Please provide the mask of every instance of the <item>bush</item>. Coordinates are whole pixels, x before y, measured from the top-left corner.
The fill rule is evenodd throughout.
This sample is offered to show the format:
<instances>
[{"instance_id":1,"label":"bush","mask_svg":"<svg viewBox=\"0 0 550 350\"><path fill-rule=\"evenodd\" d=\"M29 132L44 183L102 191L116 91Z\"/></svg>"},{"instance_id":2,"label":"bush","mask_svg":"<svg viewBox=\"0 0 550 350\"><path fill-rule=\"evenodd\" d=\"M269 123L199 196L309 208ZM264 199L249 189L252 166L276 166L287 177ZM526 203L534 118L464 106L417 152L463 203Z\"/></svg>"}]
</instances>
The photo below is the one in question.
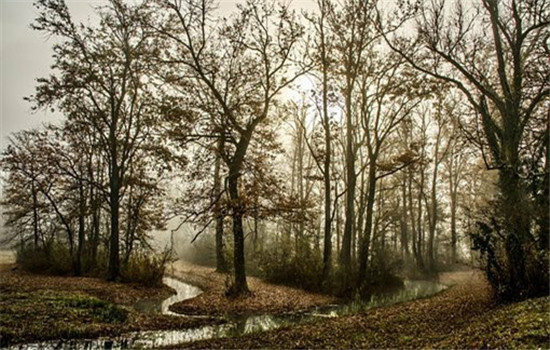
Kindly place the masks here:
<instances>
[{"instance_id":1,"label":"bush","mask_svg":"<svg viewBox=\"0 0 550 350\"><path fill-rule=\"evenodd\" d=\"M143 251L137 252L131 256L127 264L122 269L122 281L124 282L137 283L148 286L158 286L162 285L162 279L165 271L166 265L172 258L171 252L167 250L162 253L158 254L147 253Z\"/></svg>"},{"instance_id":2,"label":"bush","mask_svg":"<svg viewBox=\"0 0 550 350\"><path fill-rule=\"evenodd\" d=\"M547 249L540 249L535 241L516 242L508 237L515 238L512 234L503 232L498 217L494 216L487 219L477 221L475 228L470 234L474 243L473 249L479 251L484 264L487 277L497 297L504 301L517 300L549 294L549 253ZM515 278L512 269L519 267L524 281L520 281ZM518 252L523 259L515 262L510 252ZM507 239L515 243L513 249L507 249Z\"/></svg>"},{"instance_id":3,"label":"bush","mask_svg":"<svg viewBox=\"0 0 550 350\"><path fill-rule=\"evenodd\" d=\"M369 284L374 285L394 287L393 286L402 286L402 280L396 276L403 268L403 260L401 259L395 254L390 251L386 251L377 251L373 252L370 263L368 279Z\"/></svg>"},{"instance_id":4,"label":"bush","mask_svg":"<svg viewBox=\"0 0 550 350\"><path fill-rule=\"evenodd\" d=\"M19 267L23 270L34 273L39 273L59 275L69 275L73 270L73 266L70 254L69 249L60 243L56 242L49 242L43 246L34 247L33 245L21 245L17 251L16 260Z\"/></svg>"},{"instance_id":5,"label":"bush","mask_svg":"<svg viewBox=\"0 0 550 350\"><path fill-rule=\"evenodd\" d=\"M17 251L16 260L18 265L22 270L34 273L42 274L61 275L70 275L74 272L72 259L68 247L58 242L51 242L43 246L35 247L32 245L24 245L19 247ZM131 256L127 264L123 265L121 271L121 278L123 282L136 283L142 284L148 286L158 286L162 285L162 280L165 270L166 265L172 257L171 252L167 251L159 254L155 254L151 252L139 251ZM108 252L100 248L93 264L88 255L84 254L82 261L82 271L86 271L86 275L97 277L105 277L107 273L108 259Z\"/></svg>"},{"instance_id":6,"label":"bush","mask_svg":"<svg viewBox=\"0 0 550 350\"><path fill-rule=\"evenodd\" d=\"M278 246L267 249L262 253L257 262L259 271L262 277L271 282L288 285L308 290L318 291L321 289L322 275L322 259L319 252L315 251L307 244L302 244L299 255L296 253L295 248L290 242L281 242Z\"/></svg>"}]
</instances>

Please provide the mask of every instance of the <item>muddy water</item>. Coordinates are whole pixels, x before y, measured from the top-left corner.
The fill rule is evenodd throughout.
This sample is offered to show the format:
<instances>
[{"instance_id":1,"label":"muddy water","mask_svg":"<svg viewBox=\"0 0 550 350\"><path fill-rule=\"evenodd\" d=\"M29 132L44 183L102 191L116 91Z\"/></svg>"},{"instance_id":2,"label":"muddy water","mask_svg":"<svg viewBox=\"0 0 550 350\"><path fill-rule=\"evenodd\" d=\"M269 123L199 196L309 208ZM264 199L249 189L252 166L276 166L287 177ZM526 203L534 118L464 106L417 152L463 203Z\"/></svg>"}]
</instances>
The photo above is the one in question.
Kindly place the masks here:
<instances>
[{"instance_id":1,"label":"muddy water","mask_svg":"<svg viewBox=\"0 0 550 350\"><path fill-rule=\"evenodd\" d=\"M408 301L429 296L442 291L446 286L430 281L405 281L404 287L393 291L374 295L368 300L352 302L344 304L335 304L291 313L274 315L270 314L228 317L228 323L183 330L133 332L119 337L86 340L54 341L14 346L10 349L113 349L136 348L156 348L166 346L172 346L187 342L209 339L236 336L276 329L283 326L300 324L319 321L325 318L339 317L365 311L375 307L387 306L401 302ZM199 295L202 291L198 288L167 276L163 282L176 290L177 294L165 300L150 300L137 304L136 308L144 312L158 313L174 315L169 309L170 305Z\"/></svg>"}]
</instances>

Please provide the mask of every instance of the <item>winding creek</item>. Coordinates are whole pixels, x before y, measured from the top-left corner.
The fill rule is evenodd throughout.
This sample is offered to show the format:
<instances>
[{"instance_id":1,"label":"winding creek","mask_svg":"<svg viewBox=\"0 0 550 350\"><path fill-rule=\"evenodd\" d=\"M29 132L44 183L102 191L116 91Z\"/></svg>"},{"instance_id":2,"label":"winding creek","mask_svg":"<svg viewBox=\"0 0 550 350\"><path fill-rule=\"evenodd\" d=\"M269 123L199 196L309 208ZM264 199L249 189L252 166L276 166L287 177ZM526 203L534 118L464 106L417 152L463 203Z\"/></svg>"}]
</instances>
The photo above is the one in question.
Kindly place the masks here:
<instances>
[{"instance_id":1,"label":"winding creek","mask_svg":"<svg viewBox=\"0 0 550 350\"><path fill-rule=\"evenodd\" d=\"M227 316L227 323L199 327L199 328L179 330L144 331L125 334L121 336L109 338L65 340L15 345L9 349L112 349L135 348L156 348L166 346L170 346L193 341L234 336L266 331L289 325L295 325L358 313L375 307L386 306L429 296L444 290L446 286L432 281L414 280L405 280L403 288L384 293L372 295L369 300L351 302L344 304L335 304L284 314L275 314ZM172 277L165 277L163 282L178 293L164 300L157 299L147 300L136 304L135 308L142 312L159 313L171 315L180 315L168 310L172 304L195 297L203 292L198 288Z\"/></svg>"}]
</instances>

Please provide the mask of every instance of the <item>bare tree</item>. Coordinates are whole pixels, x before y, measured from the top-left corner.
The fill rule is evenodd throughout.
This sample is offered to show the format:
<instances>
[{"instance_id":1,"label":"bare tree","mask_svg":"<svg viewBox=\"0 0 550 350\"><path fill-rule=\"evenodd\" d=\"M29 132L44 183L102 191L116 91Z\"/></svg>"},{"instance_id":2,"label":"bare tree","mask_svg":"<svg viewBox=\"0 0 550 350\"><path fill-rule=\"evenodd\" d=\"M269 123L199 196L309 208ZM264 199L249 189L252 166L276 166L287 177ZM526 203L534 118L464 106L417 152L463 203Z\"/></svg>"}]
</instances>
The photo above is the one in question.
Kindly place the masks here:
<instances>
[{"instance_id":1,"label":"bare tree","mask_svg":"<svg viewBox=\"0 0 550 350\"><path fill-rule=\"evenodd\" d=\"M164 0L157 3L169 14L153 26L172 47L162 59L173 68L173 75L178 78L196 84L198 88L210 95L217 111L215 123L218 130L222 130L226 145L222 157L229 171L226 184L231 202L231 214L233 221L235 283L232 292L242 295L249 293L245 270L243 216L246 208L240 194L239 183L248 149L257 127L269 117L277 95L300 75L289 71L295 47L303 31L287 6L280 7L268 2L250 1L239 7L239 13L230 21L219 24L210 21L214 7L210 1L176 1Z\"/></svg>"},{"instance_id":2,"label":"bare tree","mask_svg":"<svg viewBox=\"0 0 550 350\"><path fill-rule=\"evenodd\" d=\"M152 95L145 83L148 66L145 62L150 55L153 47L150 34L141 24L145 11L144 5L127 5L120 1L114 0L99 10L100 24L96 27L80 25L74 23L64 0L41 0L36 3L40 12L33 27L61 39L54 46L55 56L54 67L58 72L48 78L40 79L35 96L31 98L37 108L55 106L68 115L71 121L89 126L88 130L98 136L98 144L108 168L108 199L110 214L110 234L109 279L118 279L120 272L119 221L121 197L130 164L136 153L145 143L152 129L153 111Z\"/></svg>"}]
</instances>

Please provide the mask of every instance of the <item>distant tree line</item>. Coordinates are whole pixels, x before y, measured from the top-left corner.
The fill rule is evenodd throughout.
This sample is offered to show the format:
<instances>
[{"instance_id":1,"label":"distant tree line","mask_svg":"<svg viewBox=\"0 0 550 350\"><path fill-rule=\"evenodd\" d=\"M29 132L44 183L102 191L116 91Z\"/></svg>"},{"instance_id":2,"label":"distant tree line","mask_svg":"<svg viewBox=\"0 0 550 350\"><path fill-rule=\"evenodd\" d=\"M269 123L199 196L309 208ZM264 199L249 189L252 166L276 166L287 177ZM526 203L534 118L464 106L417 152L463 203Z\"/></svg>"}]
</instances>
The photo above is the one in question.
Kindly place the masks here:
<instances>
[{"instance_id":1,"label":"distant tree line","mask_svg":"<svg viewBox=\"0 0 550 350\"><path fill-rule=\"evenodd\" d=\"M344 294L368 293L379 285L397 282L396 275L431 275L459 264L472 264L480 259L498 296L510 300L548 292L550 73L547 66L550 5L546 1L484 0L467 6L461 2L399 3L388 7L376 0L317 1L315 10L299 14L286 5L266 0L249 0L224 18L211 0L159 0L134 3L112 0L97 9L97 24L74 23L64 0L39 0L35 29L56 37L51 77L39 79L35 95L28 98L35 109L55 108L65 116L60 124L14 133L1 161L5 175L4 202L8 225L21 246L38 250L55 244L67 247L74 274L96 267L98 253L104 254L108 279L119 279L133 257L147 251L151 229L164 227L171 214L196 228L195 240L212 231L217 269L235 275L227 294L248 295L246 269L275 281ZM178 195L172 188L182 182Z\"/></svg>"}]
</instances>

